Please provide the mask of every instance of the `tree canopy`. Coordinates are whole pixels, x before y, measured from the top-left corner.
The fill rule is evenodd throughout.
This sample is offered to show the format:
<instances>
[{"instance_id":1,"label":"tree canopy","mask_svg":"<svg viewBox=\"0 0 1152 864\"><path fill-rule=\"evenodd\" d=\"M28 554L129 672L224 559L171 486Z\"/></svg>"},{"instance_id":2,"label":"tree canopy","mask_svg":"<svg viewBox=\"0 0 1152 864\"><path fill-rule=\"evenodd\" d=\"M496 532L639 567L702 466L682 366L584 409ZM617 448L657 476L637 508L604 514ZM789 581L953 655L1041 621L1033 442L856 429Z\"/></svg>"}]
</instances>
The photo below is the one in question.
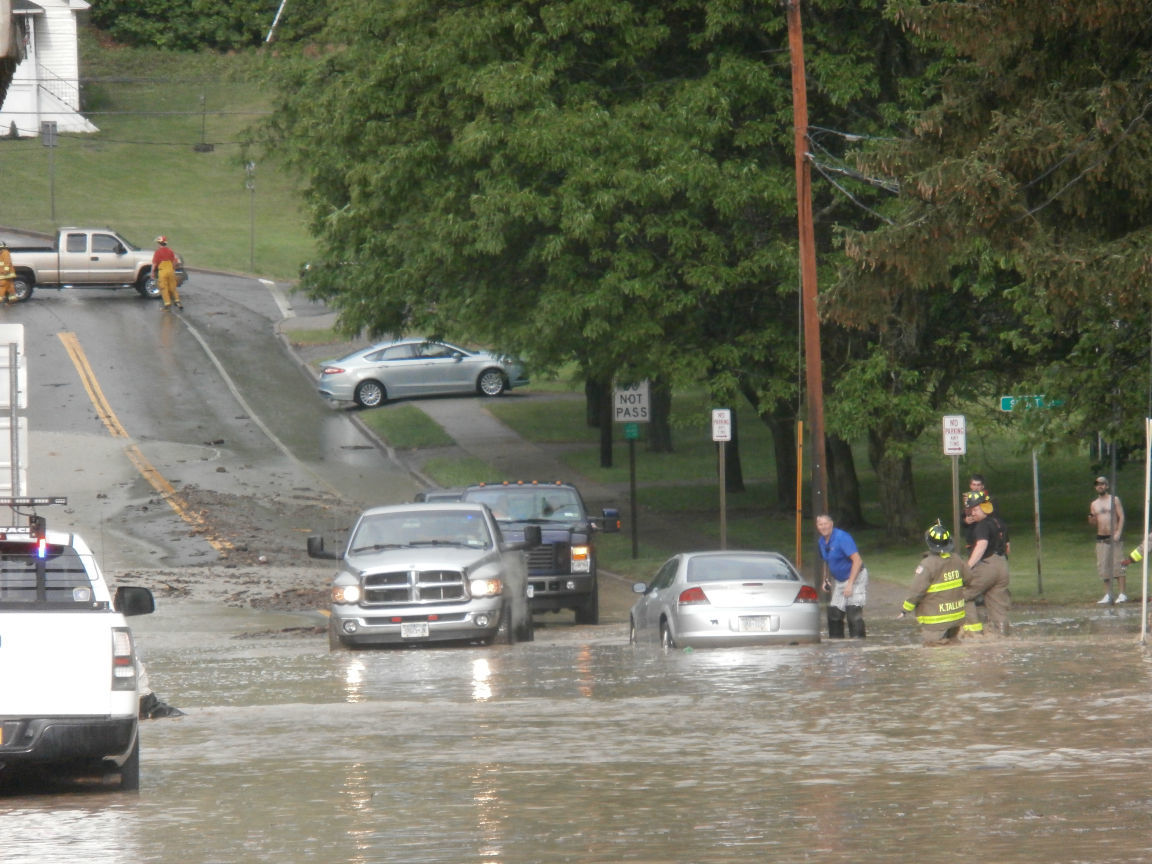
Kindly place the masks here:
<instances>
[{"instance_id":1,"label":"tree canopy","mask_svg":"<svg viewBox=\"0 0 1152 864\"><path fill-rule=\"evenodd\" d=\"M744 0L466 2L334 0L319 36L278 62L276 111L264 137L302 172L320 254L305 278L306 287L338 309L344 329L377 333L417 330L481 339L551 365L575 359L589 378L648 377L671 381L706 380L720 399L745 392L767 422L800 410L796 241L790 77L783 7ZM980 404L1010 384L1064 400L1068 409L1050 417L1069 430L1128 434L1144 403L1124 400L1118 385L1148 351L1147 263L1151 16L1138 0L921 2L917 0L815 0L804 7L819 244L829 431L847 440L867 439L891 533L916 534L910 445L950 407Z\"/></svg>"}]
</instances>

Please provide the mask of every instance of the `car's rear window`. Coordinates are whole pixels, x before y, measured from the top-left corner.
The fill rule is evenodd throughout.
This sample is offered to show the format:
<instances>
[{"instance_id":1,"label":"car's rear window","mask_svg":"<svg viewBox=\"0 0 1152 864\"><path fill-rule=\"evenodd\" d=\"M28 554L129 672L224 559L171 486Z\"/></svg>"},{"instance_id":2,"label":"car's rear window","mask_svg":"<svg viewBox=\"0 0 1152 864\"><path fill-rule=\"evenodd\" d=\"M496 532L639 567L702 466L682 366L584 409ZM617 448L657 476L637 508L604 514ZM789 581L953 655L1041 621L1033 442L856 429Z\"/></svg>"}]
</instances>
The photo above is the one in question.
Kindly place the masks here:
<instances>
[{"instance_id":1,"label":"car's rear window","mask_svg":"<svg viewBox=\"0 0 1152 864\"><path fill-rule=\"evenodd\" d=\"M718 557L696 557L689 560L686 579L690 583L725 581L763 581L767 580L798 581L800 576L782 559L765 557L716 556Z\"/></svg>"},{"instance_id":2,"label":"car's rear window","mask_svg":"<svg viewBox=\"0 0 1152 864\"><path fill-rule=\"evenodd\" d=\"M47 544L43 558L35 554L33 545L29 542L0 542L0 606L7 607L41 606L90 609L94 607L93 589L87 570L73 547Z\"/></svg>"}]
</instances>

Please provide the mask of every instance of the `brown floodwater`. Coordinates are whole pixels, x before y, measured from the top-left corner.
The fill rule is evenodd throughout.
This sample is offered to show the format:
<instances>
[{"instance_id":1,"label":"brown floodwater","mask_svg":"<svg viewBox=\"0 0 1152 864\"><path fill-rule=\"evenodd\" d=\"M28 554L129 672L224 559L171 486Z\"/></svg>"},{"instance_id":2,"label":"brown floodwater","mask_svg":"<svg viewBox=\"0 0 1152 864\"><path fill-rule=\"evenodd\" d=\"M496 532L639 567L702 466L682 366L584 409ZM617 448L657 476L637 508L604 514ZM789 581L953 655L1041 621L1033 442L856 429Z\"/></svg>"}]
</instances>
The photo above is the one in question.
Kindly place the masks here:
<instances>
[{"instance_id":1,"label":"brown floodwater","mask_svg":"<svg viewBox=\"0 0 1152 864\"><path fill-rule=\"evenodd\" d=\"M869 618L869 639L802 647L670 652L627 645L624 626L543 628L533 644L329 653L325 637L281 630L313 620L172 603L136 627L155 689L188 716L144 723L141 792L131 795L87 789L14 792L0 799L0 862L184 862L683 862L847 861L1144 862L1152 858L1152 784L1148 780L1152 681L1149 651L1139 643L1139 609L1063 609L1018 616L1011 639L975 647L924 649L909 626Z\"/></svg>"}]
</instances>

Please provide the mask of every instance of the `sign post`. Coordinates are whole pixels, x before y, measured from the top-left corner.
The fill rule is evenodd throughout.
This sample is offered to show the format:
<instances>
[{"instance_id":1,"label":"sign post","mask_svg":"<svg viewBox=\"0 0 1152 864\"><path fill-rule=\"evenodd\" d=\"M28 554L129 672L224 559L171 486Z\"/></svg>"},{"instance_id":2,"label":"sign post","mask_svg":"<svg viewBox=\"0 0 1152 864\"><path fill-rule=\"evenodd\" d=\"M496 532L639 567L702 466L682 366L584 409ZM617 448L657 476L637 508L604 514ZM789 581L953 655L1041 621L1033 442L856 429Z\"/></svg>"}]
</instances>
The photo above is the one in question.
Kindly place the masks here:
<instances>
[{"instance_id":1,"label":"sign post","mask_svg":"<svg viewBox=\"0 0 1152 864\"><path fill-rule=\"evenodd\" d=\"M50 183L50 222L56 227L54 183L54 155L58 142L58 125L56 121L41 121L41 137L42 145L49 148L50 169L49 173Z\"/></svg>"},{"instance_id":2,"label":"sign post","mask_svg":"<svg viewBox=\"0 0 1152 864\"><path fill-rule=\"evenodd\" d=\"M953 536L958 543L960 535L959 502L960 498L959 481L958 458L966 453L966 421L964 415L944 415L943 420L943 448L945 455L952 456L953 520Z\"/></svg>"},{"instance_id":3,"label":"sign post","mask_svg":"<svg viewBox=\"0 0 1152 864\"><path fill-rule=\"evenodd\" d=\"M730 409L712 409L712 440L718 443L719 496L720 504L720 550L726 550L726 447L732 436L731 413Z\"/></svg>"},{"instance_id":4,"label":"sign post","mask_svg":"<svg viewBox=\"0 0 1152 864\"><path fill-rule=\"evenodd\" d=\"M0 494L10 497L24 495L27 485L28 439L26 417L21 413L27 409L27 373L25 363L24 324L2 323L0 327L0 435L6 434L8 447L0 449ZM7 524L17 524L14 517Z\"/></svg>"},{"instance_id":5,"label":"sign post","mask_svg":"<svg viewBox=\"0 0 1152 864\"><path fill-rule=\"evenodd\" d=\"M624 434L629 446L629 464L632 559L638 559L638 542L635 443L639 436L639 423L648 423L650 415L649 382L646 380L626 386L615 388L613 396L614 412L614 422L624 423Z\"/></svg>"}]
</instances>

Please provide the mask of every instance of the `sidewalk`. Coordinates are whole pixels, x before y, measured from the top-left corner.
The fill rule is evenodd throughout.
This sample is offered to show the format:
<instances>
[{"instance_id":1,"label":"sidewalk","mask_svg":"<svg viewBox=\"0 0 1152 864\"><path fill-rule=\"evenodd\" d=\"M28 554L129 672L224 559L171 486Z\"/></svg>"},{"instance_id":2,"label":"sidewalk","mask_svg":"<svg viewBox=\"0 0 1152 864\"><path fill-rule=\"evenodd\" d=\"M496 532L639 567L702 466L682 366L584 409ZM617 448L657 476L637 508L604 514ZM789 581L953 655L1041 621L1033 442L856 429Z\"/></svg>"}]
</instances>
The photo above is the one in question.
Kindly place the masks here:
<instances>
[{"instance_id":1,"label":"sidewalk","mask_svg":"<svg viewBox=\"0 0 1152 864\"><path fill-rule=\"evenodd\" d=\"M578 474L559 458L566 445L540 445L527 441L487 410L488 400L473 396L414 399L407 403L419 408L441 427L455 442L455 447L410 451L397 451L381 440L361 421L357 409L348 409L347 414L366 436L428 488L438 485L421 470L429 456L448 459L471 456L491 466L494 476L476 480L566 481L578 487L590 511L598 515L603 507L616 507L627 521L631 504L628 484L601 484ZM281 320L277 329L289 349L310 375L315 375L315 364L367 346L366 340L317 346L293 346L290 339L293 331L331 328L335 314L314 311ZM694 527L694 518L682 520L652 513L641 506L637 518L644 542L675 549L710 548L710 541ZM515 390L500 398L544 400L583 398L578 395L541 394ZM618 449L617 458L626 458Z\"/></svg>"}]
</instances>

